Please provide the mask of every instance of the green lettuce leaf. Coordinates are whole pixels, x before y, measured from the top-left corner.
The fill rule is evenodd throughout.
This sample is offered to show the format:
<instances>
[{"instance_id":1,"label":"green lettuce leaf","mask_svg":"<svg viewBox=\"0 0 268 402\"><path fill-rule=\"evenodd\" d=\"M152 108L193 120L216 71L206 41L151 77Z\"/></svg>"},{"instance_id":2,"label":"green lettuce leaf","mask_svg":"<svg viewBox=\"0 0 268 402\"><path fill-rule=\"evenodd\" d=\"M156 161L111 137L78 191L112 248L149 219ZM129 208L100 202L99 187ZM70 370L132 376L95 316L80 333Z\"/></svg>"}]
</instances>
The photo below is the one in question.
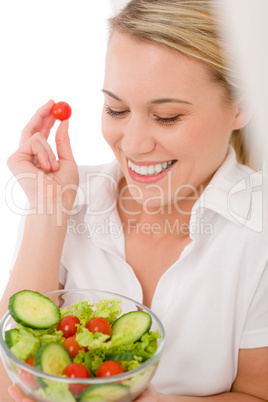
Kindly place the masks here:
<instances>
[{"instance_id":1,"label":"green lettuce leaf","mask_svg":"<svg viewBox=\"0 0 268 402\"><path fill-rule=\"evenodd\" d=\"M93 351L89 351L85 354L84 365L86 366L90 373L91 377L96 377L97 371L100 365L104 362L105 358L105 353L101 350L91 350Z\"/></svg>"},{"instance_id":2,"label":"green lettuce leaf","mask_svg":"<svg viewBox=\"0 0 268 402\"><path fill-rule=\"evenodd\" d=\"M21 336L25 336L32 337L39 340L40 344L42 345L49 342L54 341L58 341L62 343L64 339L62 331L57 331L54 326L48 329L42 330L40 330L34 329L22 326L23 325L18 324L18 326L19 332Z\"/></svg>"},{"instance_id":3,"label":"green lettuce leaf","mask_svg":"<svg viewBox=\"0 0 268 402\"><path fill-rule=\"evenodd\" d=\"M108 338L109 340L109 335L103 334L99 332L95 332L95 333L91 332L86 328L80 328L78 333L77 331L76 335L76 339L80 346L85 347L89 349L94 349L101 348L106 341Z\"/></svg>"},{"instance_id":4,"label":"green lettuce leaf","mask_svg":"<svg viewBox=\"0 0 268 402\"><path fill-rule=\"evenodd\" d=\"M10 351L17 357L22 360L26 360L30 357L34 356L37 351L40 347L40 343L39 339L32 336L22 335L19 339L17 343L10 348Z\"/></svg>"},{"instance_id":5,"label":"green lettuce leaf","mask_svg":"<svg viewBox=\"0 0 268 402\"><path fill-rule=\"evenodd\" d=\"M42 335L41 339L41 343L42 345L46 343L56 341L62 343L64 342L65 338L64 339L62 331L55 331L55 333L53 334L46 334Z\"/></svg>"},{"instance_id":6,"label":"green lettuce leaf","mask_svg":"<svg viewBox=\"0 0 268 402\"><path fill-rule=\"evenodd\" d=\"M122 312L122 302L120 299L116 299L108 300L102 299L95 305L96 309L94 310L93 317L102 317L106 319L107 319L112 326L113 323L118 317Z\"/></svg>"},{"instance_id":7,"label":"green lettuce leaf","mask_svg":"<svg viewBox=\"0 0 268 402\"><path fill-rule=\"evenodd\" d=\"M73 315L77 317L79 319L82 326L85 326L88 321L92 316L93 312L93 304L89 304L89 302L87 301L80 301L82 302L77 302L77 303L70 307L65 307L61 308L61 318L65 317L66 316Z\"/></svg>"},{"instance_id":8,"label":"green lettuce leaf","mask_svg":"<svg viewBox=\"0 0 268 402\"><path fill-rule=\"evenodd\" d=\"M60 383L52 383L52 382L45 387L47 388L43 388L37 389L39 390L34 393L46 400L56 402L62 401L67 402L74 402L76 401L72 394L69 390L68 388L68 384Z\"/></svg>"},{"instance_id":9,"label":"green lettuce leaf","mask_svg":"<svg viewBox=\"0 0 268 402\"><path fill-rule=\"evenodd\" d=\"M98 303L94 304L90 304L88 301L84 301L78 302L71 307L65 307L61 309L61 316L62 318L69 315L74 315L78 317L81 323L80 327L85 327L88 321L92 318L97 317L101 317L106 318L111 325L115 321L122 311L121 303L122 303L120 299L113 299L109 300L101 299Z\"/></svg>"},{"instance_id":10,"label":"green lettuce leaf","mask_svg":"<svg viewBox=\"0 0 268 402\"><path fill-rule=\"evenodd\" d=\"M133 359L135 360L125 361L121 361L120 363L124 371L129 371L139 367L142 363L140 361Z\"/></svg>"}]
</instances>

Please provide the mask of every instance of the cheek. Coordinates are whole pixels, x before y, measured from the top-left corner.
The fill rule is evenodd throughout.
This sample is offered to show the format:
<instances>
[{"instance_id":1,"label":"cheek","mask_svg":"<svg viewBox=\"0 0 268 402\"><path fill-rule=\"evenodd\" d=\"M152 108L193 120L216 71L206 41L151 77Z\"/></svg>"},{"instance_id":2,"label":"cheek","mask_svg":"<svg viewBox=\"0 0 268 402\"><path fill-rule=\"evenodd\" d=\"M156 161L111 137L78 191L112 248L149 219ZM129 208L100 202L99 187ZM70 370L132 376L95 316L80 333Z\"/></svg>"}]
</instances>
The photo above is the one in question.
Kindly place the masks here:
<instances>
[{"instance_id":1,"label":"cheek","mask_svg":"<svg viewBox=\"0 0 268 402\"><path fill-rule=\"evenodd\" d=\"M200 181L204 182L206 178L209 178L217 169L221 164L226 156L228 150L229 138L230 134L228 124L225 124L224 120L221 115L215 116L205 120L202 125L198 127L193 131L192 142L192 150L191 154L193 159L193 169L200 178Z\"/></svg>"},{"instance_id":2,"label":"cheek","mask_svg":"<svg viewBox=\"0 0 268 402\"><path fill-rule=\"evenodd\" d=\"M191 141L195 149L199 152L205 153L210 152L214 149L214 152L220 151L228 146L231 130L227 120L220 114L214 114L214 117L212 114L198 122L195 127L193 127L191 138Z\"/></svg>"}]
</instances>

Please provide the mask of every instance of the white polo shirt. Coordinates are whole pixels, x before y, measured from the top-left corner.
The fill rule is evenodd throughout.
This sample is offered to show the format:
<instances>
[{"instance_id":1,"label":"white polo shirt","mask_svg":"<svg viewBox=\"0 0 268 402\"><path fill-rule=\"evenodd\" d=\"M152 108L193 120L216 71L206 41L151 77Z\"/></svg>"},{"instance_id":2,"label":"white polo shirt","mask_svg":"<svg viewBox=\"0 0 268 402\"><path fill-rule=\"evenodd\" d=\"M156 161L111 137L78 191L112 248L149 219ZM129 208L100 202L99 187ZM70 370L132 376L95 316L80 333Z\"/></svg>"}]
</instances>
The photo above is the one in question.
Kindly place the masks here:
<instances>
[{"instance_id":1,"label":"white polo shirt","mask_svg":"<svg viewBox=\"0 0 268 402\"><path fill-rule=\"evenodd\" d=\"M166 333L166 346L154 378L153 383L158 391L168 394L205 396L229 391L237 372L238 354L239 348L254 348L268 346L268 263L267 198L265 202L263 178L261 174L236 163L234 150L230 148L227 158L211 180L210 184L194 206L191 214L190 231L192 241L184 250L177 261L166 271L160 279L154 295L151 308L163 323ZM96 288L123 294L142 303L143 299L141 286L131 266L126 262L125 255L123 228L116 209L117 184L122 176L119 164L115 161L107 166L80 167L80 187L74 212L71 218L63 252L60 281L67 288Z\"/></svg>"}]
</instances>

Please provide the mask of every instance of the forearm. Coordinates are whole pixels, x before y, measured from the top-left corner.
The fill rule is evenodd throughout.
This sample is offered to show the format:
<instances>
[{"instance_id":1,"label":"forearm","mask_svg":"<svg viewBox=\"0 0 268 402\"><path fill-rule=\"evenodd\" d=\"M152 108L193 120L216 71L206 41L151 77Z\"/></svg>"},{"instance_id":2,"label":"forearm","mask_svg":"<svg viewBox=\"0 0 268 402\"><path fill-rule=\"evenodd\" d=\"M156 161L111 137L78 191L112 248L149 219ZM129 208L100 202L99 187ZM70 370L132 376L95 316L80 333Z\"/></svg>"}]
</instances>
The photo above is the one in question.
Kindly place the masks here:
<instances>
[{"instance_id":1,"label":"forearm","mask_svg":"<svg viewBox=\"0 0 268 402\"><path fill-rule=\"evenodd\" d=\"M61 256L67 228L67 217L63 216L62 222L59 226L55 215L47 215L33 215L26 218L23 237L20 249L0 304L0 318L7 310L10 296L16 292L23 289L30 289L38 291L42 293L57 289L59 282L59 271ZM0 371L1 395L3 402L10 402L13 400L8 393L8 388L12 383L5 370L2 362L0 359Z\"/></svg>"},{"instance_id":2,"label":"forearm","mask_svg":"<svg viewBox=\"0 0 268 402\"><path fill-rule=\"evenodd\" d=\"M67 217L63 217L61 225L57 224L56 215L47 215L36 215L28 216L25 223L25 227L21 246L17 258L1 301L0 312L1 317L7 310L9 297L16 292L23 289L30 289L42 292L54 290L58 288L59 278L59 271L61 255L67 228Z\"/></svg>"}]
</instances>

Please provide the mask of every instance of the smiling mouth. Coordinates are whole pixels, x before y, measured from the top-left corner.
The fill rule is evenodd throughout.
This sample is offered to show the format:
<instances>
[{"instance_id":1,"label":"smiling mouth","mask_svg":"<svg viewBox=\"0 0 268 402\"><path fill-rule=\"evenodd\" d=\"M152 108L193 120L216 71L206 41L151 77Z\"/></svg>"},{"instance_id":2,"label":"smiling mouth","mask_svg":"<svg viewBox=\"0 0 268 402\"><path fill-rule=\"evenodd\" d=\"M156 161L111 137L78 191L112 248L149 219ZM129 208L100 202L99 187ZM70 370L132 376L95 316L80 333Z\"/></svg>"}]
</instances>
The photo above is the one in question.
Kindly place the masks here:
<instances>
[{"instance_id":1,"label":"smiling mouth","mask_svg":"<svg viewBox=\"0 0 268 402\"><path fill-rule=\"evenodd\" d=\"M136 165L128 159L128 167L133 171L138 174L142 176L151 176L159 174L163 172L176 162L177 161L173 160L157 164L147 165Z\"/></svg>"}]
</instances>

